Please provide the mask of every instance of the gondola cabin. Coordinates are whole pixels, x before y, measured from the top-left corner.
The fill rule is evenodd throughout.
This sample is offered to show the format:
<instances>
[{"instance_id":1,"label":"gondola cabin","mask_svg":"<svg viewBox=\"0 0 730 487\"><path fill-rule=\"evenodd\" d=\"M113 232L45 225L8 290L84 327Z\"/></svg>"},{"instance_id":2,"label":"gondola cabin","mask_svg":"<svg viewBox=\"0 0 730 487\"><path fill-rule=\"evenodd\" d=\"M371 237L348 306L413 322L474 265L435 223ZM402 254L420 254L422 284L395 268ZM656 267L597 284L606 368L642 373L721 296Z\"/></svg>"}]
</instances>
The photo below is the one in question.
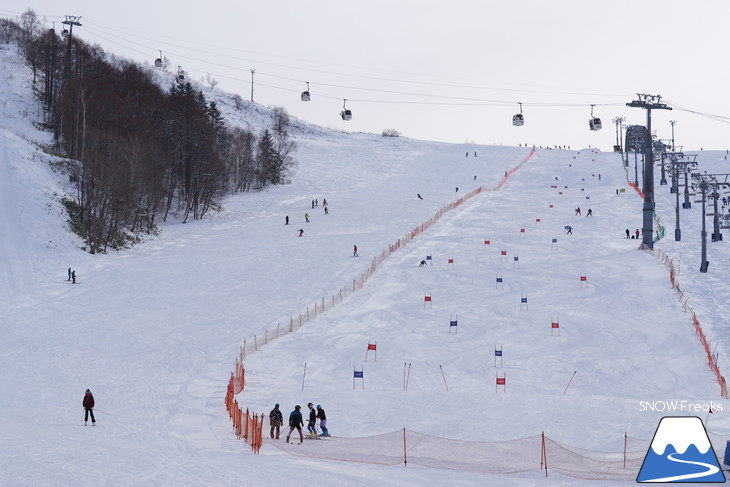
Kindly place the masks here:
<instances>
[{"instance_id":1,"label":"gondola cabin","mask_svg":"<svg viewBox=\"0 0 730 487\"><path fill-rule=\"evenodd\" d=\"M69 30L67 29L63 29L62 32L62 37L65 38L69 36Z\"/></svg>"},{"instance_id":2,"label":"gondola cabin","mask_svg":"<svg viewBox=\"0 0 730 487\"><path fill-rule=\"evenodd\" d=\"M597 131L602 129L602 124L600 118L591 118L589 121L589 126L591 131Z\"/></svg>"},{"instance_id":3,"label":"gondola cabin","mask_svg":"<svg viewBox=\"0 0 730 487\"><path fill-rule=\"evenodd\" d=\"M340 114L343 120L348 121L352 119L352 115L351 110L347 109L344 109L344 110L340 112Z\"/></svg>"},{"instance_id":4,"label":"gondola cabin","mask_svg":"<svg viewBox=\"0 0 730 487\"><path fill-rule=\"evenodd\" d=\"M155 67L160 68L162 67L163 63L161 58L156 58L154 62Z\"/></svg>"},{"instance_id":5,"label":"gondola cabin","mask_svg":"<svg viewBox=\"0 0 730 487\"><path fill-rule=\"evenodd\" d=\"M515 114L513 117L512 122L514 126L523 126L524 124L524 119L523 114L519 113L520 114Z\"/></svg>"},{"instance_id":6,"label":"gondola cabin","mask_svg":"<svg viewBox=\"0 0 730 487\"><path fill-rule=\"evenodd\" d=\"M305 101L306 102L310 101L311 97L310 96L310 92L308 91L303 91L301 94L301 101Z\"/></svg>"}]
</instances>

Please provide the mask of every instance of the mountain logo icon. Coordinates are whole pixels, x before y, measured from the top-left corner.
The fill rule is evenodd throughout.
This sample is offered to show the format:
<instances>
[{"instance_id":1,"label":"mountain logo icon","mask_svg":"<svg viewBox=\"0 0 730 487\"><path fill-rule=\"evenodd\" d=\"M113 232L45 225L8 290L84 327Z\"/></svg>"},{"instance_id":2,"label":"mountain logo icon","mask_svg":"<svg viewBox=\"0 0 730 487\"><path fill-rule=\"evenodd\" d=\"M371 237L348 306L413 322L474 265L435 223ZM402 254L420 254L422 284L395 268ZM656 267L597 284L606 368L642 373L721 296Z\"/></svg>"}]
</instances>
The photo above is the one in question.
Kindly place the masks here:
<instances>
[{"instance_id":1,"label":"mountain logo icon","mask_svg":"<svg viewBox=\"0 0 730 487\"><path fill-rule=\"evenodd\" d=\"M701 419L693 416L683 416L681 417L663 417L660 421L644 460L636 481L640 483L669 483L673 482L692 483L724 483L726 480Z\"/></svg>"}]
</instances>

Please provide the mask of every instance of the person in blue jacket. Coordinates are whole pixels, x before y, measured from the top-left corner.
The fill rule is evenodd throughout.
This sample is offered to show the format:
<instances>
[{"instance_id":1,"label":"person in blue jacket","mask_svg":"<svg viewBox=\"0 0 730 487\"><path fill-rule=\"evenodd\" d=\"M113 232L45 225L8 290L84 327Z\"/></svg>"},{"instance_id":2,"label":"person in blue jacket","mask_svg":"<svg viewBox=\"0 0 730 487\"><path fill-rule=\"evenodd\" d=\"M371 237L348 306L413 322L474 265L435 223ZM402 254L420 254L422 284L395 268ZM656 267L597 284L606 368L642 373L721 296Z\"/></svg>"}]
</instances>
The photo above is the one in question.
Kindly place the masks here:
<instances>
[{"instance_id":1,"label":"person in blue jacket","mask_svg":"<svg viewBox=\"0 0 730 487\"><path fill-rule=\"evenodd\" d=\"M289 425L290 429L288 434L286 438L286 442L289 443L290 437L295 428L298 430L300 437L300 445L303 441L303 432L302 434L303 419L300 405L296 405L295 410L290 413L289 420Z\"/></svg>"}]
</instances>

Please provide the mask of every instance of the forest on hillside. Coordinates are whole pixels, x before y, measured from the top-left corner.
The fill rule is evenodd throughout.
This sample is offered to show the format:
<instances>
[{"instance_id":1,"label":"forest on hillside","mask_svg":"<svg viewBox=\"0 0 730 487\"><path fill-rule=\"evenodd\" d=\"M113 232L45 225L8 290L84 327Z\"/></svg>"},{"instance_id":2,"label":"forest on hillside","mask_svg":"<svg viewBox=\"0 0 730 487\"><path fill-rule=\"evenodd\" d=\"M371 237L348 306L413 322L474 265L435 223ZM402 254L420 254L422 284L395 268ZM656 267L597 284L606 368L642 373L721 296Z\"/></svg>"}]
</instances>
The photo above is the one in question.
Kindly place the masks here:
<instances>
[{"instance_id":1,"label":"forest on hillside","mask_svg":"<svg viewBox=\"0 0 730 487\"><path fill-rule=\"evenodd\" d=\"M73 36L73 25L59 33L43 26L33 10L27 10L18 20L0 19L0 43L16 46L32 72L34 90L43 107L43 118L37 123L53 133L54 146L47 149L64 158L74 197L64 199L72 229L84 239L87 251L94 253L123 246L141 233L155 232L156 223L173 216L185 223L189 218L198 219L219 208L223 195L263 188L269 184L285 184L294 162L292 156L295 146L288 134L290 119L284 108L275 108L272 126L259 135L238 127L227 126L215 101L209 99L180 73L166 91L155 82L153 68L110 56L97 45L91 46Z\"/></svg>"}]
</instances>

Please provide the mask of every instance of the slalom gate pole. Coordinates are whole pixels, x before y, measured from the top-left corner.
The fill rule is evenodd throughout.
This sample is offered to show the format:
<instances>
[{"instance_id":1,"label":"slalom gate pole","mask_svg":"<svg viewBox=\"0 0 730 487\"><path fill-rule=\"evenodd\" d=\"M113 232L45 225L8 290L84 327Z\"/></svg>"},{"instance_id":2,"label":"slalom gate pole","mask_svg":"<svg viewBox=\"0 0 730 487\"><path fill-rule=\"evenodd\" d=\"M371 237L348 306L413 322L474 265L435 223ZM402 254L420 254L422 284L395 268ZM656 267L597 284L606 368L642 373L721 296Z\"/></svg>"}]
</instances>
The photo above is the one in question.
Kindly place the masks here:
<instances>
[{"instance_id":1,"label":"slalom gate pole","mask_svg":"<svg viewBox=\"0 0 730 487\"><path fill-rule=\"evenodd\" d=\"M441 371L443 379L445 384L446 390L448 393L448 387L444 372L442 367L440 363L439 367Z\"/></svg>"},{"instance_id":2,"label":"slalom gate pole","mask_svg":"<svg viewBox=\"0 0 730 487\"><path fill-rule=\"evenodd\" d=\"M408 467L407 466L407 457L406 430L407 429L403 428L403 436L404 456L404 466Z\"/></svg>"},{"instance_id":3,"label":"slalom gate pole","mask_svg":"<svg viewBox=\"0 0 730 487\"><path fill-rule=\"evenodd\" d=\"M577 372L578 371L574 371L574 372L564 390L563 396L564 395L565 395L567 391L568 388L572 382L572 381L574 377Z\"/></svg>"},{"instance_id":4,"label":"slalom gate pole","mask_svg":"<svg viewBox=\"0 0 730 487\"><path fill-rule=\"evenodd\" d=\"M304 370L302 382L302 392L304 389L305 380L306 374L306 361L304 365Z\"/></svg>"}]
</instances>

